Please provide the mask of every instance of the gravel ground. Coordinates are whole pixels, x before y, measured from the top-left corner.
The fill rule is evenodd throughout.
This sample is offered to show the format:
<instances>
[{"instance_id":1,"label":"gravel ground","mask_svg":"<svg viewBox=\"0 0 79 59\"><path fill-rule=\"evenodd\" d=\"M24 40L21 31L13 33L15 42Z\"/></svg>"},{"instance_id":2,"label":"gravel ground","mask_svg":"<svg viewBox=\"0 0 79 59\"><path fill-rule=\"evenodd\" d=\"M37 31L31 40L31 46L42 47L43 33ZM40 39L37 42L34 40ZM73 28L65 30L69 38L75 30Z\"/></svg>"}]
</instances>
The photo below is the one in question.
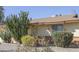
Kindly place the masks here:
<instances>
[{"instance_id":1,"label":"gravel ground","mask_svg":"<svg viewBox=\"0 0 79 59\"><path fill-rule=\"evenodd\" d=\"M27 52L35 52L36 51L36 52L79 52L79 48L61 48L61 47L52 47L51 45L50 47L36 47L37 50L38 51L34 50L34 47L31 47L31 48L27 47L28 49L27 49L28 51ZM22 49L23 47L20 47L20 45L19 44L9 44L9 43L3 43L3 44L0 44L0 52L16 52L19 46L20 47ZM19 52L22 52L22 51L19 51ZM50 50L52 50L50 51ZM28 50L29 49L29 50ZM47 49L48 49L48 50Z\"/></svg>"},{"instance_id":2,"label":"gravel ground","mask_svg":"<svg viewBox=\"0 0 79 59\"><path fill-rule=\"evenodd\" d=\"M0 52L16 52L17 49L19 45L18 44L14 44L5 43L1 44L0 45Z\"/></svg>"}]
</instances>

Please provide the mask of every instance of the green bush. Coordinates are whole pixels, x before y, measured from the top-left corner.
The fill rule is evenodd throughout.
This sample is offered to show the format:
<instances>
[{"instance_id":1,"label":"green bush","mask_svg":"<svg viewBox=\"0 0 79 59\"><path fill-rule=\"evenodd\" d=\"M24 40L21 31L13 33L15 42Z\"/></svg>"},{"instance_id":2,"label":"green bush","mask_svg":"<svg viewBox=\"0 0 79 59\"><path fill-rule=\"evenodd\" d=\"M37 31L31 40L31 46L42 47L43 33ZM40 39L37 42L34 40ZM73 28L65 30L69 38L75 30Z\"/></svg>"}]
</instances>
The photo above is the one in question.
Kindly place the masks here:
<instances>
[{"instance_id":1,"label":"green bush","mask_svg":"<svg viewBox=\"0 0 79 59\"><path fill-rule=\"evenodd\" d=\"M73 34L70 32L53 32L52 35L53 41L54 39L54 44L59 47L69 47L70 44L73 39Z\"/></svg>"},{"instance_id":2,"label":"green bush","mask_svg":"<svg viewBox=\"0 0 79 59\"><path fill-rule=\"evenodd\" d=\"M6 43L10 43L11 39L11 33L8 31L4 31L6 32L0 32L0 36Z\"/></svg>"},{"instance_id":3,"label":"green bush","mask_svg":"<svg viewBox=\"0 0 79 59\"><path fill-rule=\"evenodd\" d=\"M26 36L22 36L21 39L22 44L29 46L35 46L36 39L33 37L29 35L24 35Z\"/></svg>"}]
</instances>

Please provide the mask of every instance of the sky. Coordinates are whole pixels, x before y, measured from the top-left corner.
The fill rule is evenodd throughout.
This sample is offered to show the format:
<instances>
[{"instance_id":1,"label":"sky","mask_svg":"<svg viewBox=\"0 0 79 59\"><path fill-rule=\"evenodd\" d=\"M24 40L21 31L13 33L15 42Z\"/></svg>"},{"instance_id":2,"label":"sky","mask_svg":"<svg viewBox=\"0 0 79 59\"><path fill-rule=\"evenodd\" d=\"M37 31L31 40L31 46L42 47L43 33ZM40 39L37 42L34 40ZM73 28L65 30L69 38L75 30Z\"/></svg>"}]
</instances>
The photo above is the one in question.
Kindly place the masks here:
<instances>
[{"instance_id":1,"label":"sky","mask_svg":"<svg viewBox=\"0 0 79 59\"><path fill-rule=\"evenodd\" d=\"M29 17L33 19L38 18L42 18L54 16L57 14L67 15L68 14L75 14L75 13L79 14L79 6L4 6L4 11L5 17L10 16L8 15L14 14L18 15L18 14L20 11L24 11L29 12Z\"/></svg>"}]
</instances>

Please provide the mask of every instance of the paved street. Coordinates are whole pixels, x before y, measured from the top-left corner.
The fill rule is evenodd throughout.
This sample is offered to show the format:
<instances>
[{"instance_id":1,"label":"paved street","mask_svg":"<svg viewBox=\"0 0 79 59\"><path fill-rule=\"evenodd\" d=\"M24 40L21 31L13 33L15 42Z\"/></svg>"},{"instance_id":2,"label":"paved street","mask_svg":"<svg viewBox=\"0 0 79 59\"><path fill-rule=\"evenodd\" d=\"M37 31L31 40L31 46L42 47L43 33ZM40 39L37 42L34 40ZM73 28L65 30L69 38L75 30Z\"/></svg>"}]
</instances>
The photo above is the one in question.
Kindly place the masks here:
<instances>
[{"instance_id":1,"label":"paved street","mask_svg":"<svg viewBox=\"0 0 79 59\"><path fill-rule=\"evenodd\" d=\"M52 47L50 48L56 52L79 52L79 48L64 48L56 47Z\"/></svg>"}]
</instances>

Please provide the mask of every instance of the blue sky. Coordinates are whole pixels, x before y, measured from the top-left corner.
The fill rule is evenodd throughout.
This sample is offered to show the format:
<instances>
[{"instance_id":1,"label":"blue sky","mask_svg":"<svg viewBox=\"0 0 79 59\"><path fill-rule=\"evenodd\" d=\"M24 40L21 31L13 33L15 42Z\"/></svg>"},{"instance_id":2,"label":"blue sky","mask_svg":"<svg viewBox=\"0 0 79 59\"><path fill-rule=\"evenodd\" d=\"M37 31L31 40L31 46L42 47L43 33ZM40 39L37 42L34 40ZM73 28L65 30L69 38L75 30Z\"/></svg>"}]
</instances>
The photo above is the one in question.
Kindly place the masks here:
<instances>
[{"instance_id":1,"label":"blue sky","mask_svg":"<svg viewBox=\"0 0 79 59\"><path fill-rule=\"evenodd\" d=\"M74 13L78 13L79 14L79 7L78 6L4 6L4 8L5 10L4 11L5 16L8 16L12 14L18 14L20 11L29 11L29 17L31 17L31 18L43 18L43 17L49 17L53 15L56 15L56 14L63 14L64 15L64 14L74 14ZM74 10L76 10L74 11ZM76 11L76 12L75 11Z\"/></svg>"}]
</instances>

